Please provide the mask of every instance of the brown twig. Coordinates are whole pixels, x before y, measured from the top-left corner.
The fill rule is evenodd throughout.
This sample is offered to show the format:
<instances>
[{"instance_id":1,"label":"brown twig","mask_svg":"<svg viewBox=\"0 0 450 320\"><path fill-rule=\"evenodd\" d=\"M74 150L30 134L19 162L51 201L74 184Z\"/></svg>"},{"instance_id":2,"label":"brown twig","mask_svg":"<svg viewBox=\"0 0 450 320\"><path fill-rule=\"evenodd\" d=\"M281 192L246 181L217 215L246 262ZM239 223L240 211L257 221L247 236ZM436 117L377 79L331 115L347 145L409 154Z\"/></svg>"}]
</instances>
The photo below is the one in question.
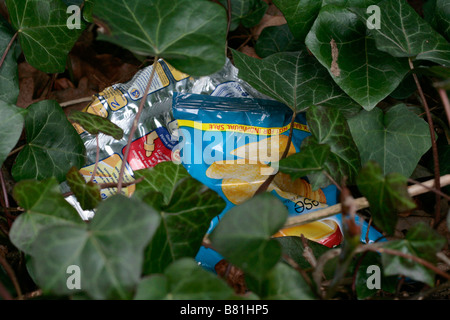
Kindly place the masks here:
<instances>
[{"instance_id":1,"label":"brown twig","mask_svg":"<svg viewBox=\"0 0 450 320\"><path fill-rule=\"evenodd\" d=\"M444 198L450 201L450 196L446 194L440 190L438 190L435 188L427 186L420 182L410 178L408 178L408 182L419 185L428 190L438 194Z\"/></svg>"},{"instance_id":2,"label":"brown twig","mask_svg":"<svg viewBox=\"0 0 450 320\"><path fill-rule=\"evenodd\" d=\"M438 152L435 136L434 127L431 113L426 99L416 73L412 72L412 74L425 110L429 128L431 138L433 159L434 167L435 187L437 190L441 190L439 177L440 175L439 165ZM440 221L440 200L441 196L436 193L435 214L435 221ZM414 67L412 60L408 59L410 67L413 72Z\"/></svg>"},{"instance_id":3,"label":"brown twig","mask_svg":"<svg viewBox=\"0 0 450 320\"><path fill-rule=\"evenodd\" d=\"M117 193L121 193L125 168L125 164L127 161L129 152L135 131L136 131L139 121L141 115L146 101L154 77L158 62L158 57L155 57L153 64L152 71L142 98L141 99L138 111L134 119L132 127L129 134L127 145L125 151L124 156L119 174L117 188Z\"/></svg>"},{"instance_id":4,"label":"brown twig","mask_svg":"<svg viewBox=\"0 0 450 320\"><path fill-rule=\"evenodd\" d=\"M316 267L313 272L313 279L317 286L317 289L319 296L323 297L324 296L324 292L322 290L322 279L324 274L323 270L328 261L340 255L343 249L339 248L335 248L327 251L318 258Z\"/></svg>"},{"instance_id":5,"label":"brown twig","mask_svg":"<svg viewBox=\"0 0 450 320\"><path fill-rule=\"evenodd\" d=\"M77 103L90 102L92 100L92 96L88 96L90 97L85 97L77 99L71 100L64 102L60 103L60 106L64 108L65 107L72 105L79 104Z\"/></svg>"}]
</instances>

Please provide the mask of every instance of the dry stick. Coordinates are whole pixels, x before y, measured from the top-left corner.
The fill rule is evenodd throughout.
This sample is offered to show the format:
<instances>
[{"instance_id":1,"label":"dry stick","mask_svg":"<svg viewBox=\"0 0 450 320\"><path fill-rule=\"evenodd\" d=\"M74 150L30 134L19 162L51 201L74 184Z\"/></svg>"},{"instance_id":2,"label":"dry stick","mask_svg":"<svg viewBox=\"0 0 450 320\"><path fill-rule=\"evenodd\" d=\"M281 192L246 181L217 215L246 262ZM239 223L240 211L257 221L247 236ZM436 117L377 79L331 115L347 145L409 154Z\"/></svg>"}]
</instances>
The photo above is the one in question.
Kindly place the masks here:
<instances>
[{"instance_id":1,"label":"dry stick","mask_svg":"<svg viewBox=\"0 0 450 320\"><path fill-rule=\"evenodd\" d=\"M293 111L293 114L292 119L290 124L290 128L288 140L287 145L284 151L280 160L284 159L287 155L290 148L291 143L293 134L294 124L296 116L296 111ZM256 195L262 193L266 191L268 187L272 182L275 177L275 174L271 174L268 179L266 179L262 185L258 188L254 195Z\"/></svg>"},{"instance_id":2,"label":"dry stick","mask_svg":"<svg viewBox=\"0 0 450 320\"><path fill-rule=\"evenodd\" d=\"M10 49L14 41L17 37L18 36L18 32L16 32L11 39L3 54L3 55L0 61L0 69L3 64Z\"/></svg>"},{"instance_id":3,"label":"dry stick","mask_svg":"<svg viewBox=\"0 0 450 320\"><path fill-rule=\"evenodd\" d=\"M92 96L88 96L90 97L85 97L68 101L60 103L61 108L62 107L66 107L72 105L73 105L84 102L90 102L92 100Z\"/></svg>"},{"instance_id":4,"label":"dry stick","mask_svg":"<svg viewBox=\"0 0 450 320\"><path fill-rule=\"evenodd\" d=\"M434 192L440 195L444 198L450 201L450 196L441 191L431 187L424 185L420 182L409 178L408 181L412 183L417 184L422 186L430 191Z\"/></svg>"},{"instance_id":5,"label":"dry stick","mask_svg":"<svg viewBox=\"0 0 450 320\"><path fill-rule=\"evenodd\" d=\"M1 166L0 168L0 178L1 186L3 194L5 205L5 209L9 207L9 200L6 188L6 185L4 180L3 173L1 170Z\"/></svg>"},{"instance_id":6,"label":"dry stick","mask_svg":"<svg viewBox=\"0 0 450 320\"><path fill-rule=\"evenodd\" d=\"M338 204L319 210L309 213L302 215L290 217L283 228L297 226L301 225L321 219L325 218L341 213L342 207L339 202ZM408 187L408 192L411 197L428 192L430 188L432 188L435 182L433 179L427 181L420 184L414 185ZM369 201L364 197L355 199L355 205L357 206L358 210L369 207ZM450 173L441 177L440 178L440 185L443 186L450 185Z\"/></svg>"},{"instance_id":7,"label":"dry stick","mask_svg":"<svg viewBox=\"0 0 450 320\"><path fill-rule=\"evenodd\" d=\"M419 94L425 109L431 138L433 158L434 164L435 188L440 191L440 182L439 177L440 173L439 166L438 151L436 142L433 122L430 110L428 104L426 100L416 73L412 73L415 82L418 89ZM440 221L440 200L441 196L436 193L435 216L435 221ZM413 72L414 66L412 60L408 59L410 68Z\"/></svg>"},{"instance_id":8,"label":"dry stick","mask_svg":"<svg viewBox=\"0 0 450 320\"><path fill-rule=\"evenodd\" d=\"M129 134L127 145L125 151L124 157L122 161L121 167L118 179L117 189L117 193L121 193L126 160L127 162L129 152L135 131L136 131L143 108L147 100L147 96L150 89L158 62L158 57L155 57L153 64L152 71L149 79L143 96L140 103L138 111L134 119L133 124L131 130Z\"/></svg>"},{"instance_id":9,"label":"dry stick","mask_svg":"<svg viewBox=\"0 0 450 320\"><path fill-rule=\"evenodd\" d=\"M446 90L442 88L438 88L438 92L439 94L445 109L446 114L449 125L450 125L450 104L449 99L447 95Z\"/></svg>"}]
</instances>

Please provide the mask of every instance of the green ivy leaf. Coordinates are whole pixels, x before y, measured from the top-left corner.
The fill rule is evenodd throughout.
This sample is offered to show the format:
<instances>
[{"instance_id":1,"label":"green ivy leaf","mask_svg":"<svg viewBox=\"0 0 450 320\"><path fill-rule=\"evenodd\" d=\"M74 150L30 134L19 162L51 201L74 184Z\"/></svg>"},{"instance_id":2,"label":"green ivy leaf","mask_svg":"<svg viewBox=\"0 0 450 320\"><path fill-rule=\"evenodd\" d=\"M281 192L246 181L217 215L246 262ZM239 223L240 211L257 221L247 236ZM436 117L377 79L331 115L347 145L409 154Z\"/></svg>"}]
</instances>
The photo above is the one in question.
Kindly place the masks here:
<instances>
[{"instance_id":1,"label":"green ivy leaf","mask_svg":"<svg viewBox=\"0 0 450 320\"><path fill-rule=\"evenodd\" d=\"M363 259L361 261L356 272L355 287L357 296L360 300L369 298L375 295L379 290L376 288L370 288L367 283L373 284L373 283L378 275L379 277L380 290L394 294L396 290L397 284L399 278L396 276L385 276L383 270L380 254L373 252L366 252L364 256L359 259ZM379 267L380 274L374 274L378 271L372 271L368 268L372 266ZM370 278L373 274L373 280Z\"/></svg>"},{"instance_id":2,"label":"green ivy leaf","mask_svg":"<svg viewBox=\"0 0 450 320\"><path fill-rule=\"evenodd\" d=\"M432 263L436 262L436 253L442 249L446 242L444 238L424 223L420 222L412 227L408 232L404 240L393 240L385 243L384 247L403 252L404 253L416 256ZM406 259L402 257L382 252L382 259L385 275L403 275L417 281L423 282L434 287L434 275L433 271L418 263L412 260Z\"/></svg>"},{"instance_id":3,"label":"green ivy leaf","mask_svg":"<svg viewBox=\"0 0 450 320\"><path fill-rule=\"evenodd\" d=\"M240 24L247 28L251 28L260 22L266 11L268 7L268 5L265 1L261 0L231 0L231 16L230 31L234 31ZM218 0L225 8L228 8L228 0Z\"/></svg>"},{"instance_id":4,"label":"green ivy leaf","mask_svg":"<svg viewBox=\"0 0 450 320\"><path fill-rule=\"evenodd\" d=\"M22 251L26 253L31 253L31 247L40 231L44 228L54 224L62 224L74 226L84 224L77 211L65 200L61 193L58 182L55 178L51 178L41 181L30 180L18 182L13 189L13 194L14 198L20 206L26 210L26 212L18 216L15 220L10 231L10 238L13 244Z\"/></svg>"},{"instance_id":5,"label":"green ivy leaf","mask_svg":"<svg viewBox=\"0 0 450 320\"><path fill-rule=\"evenodd\" d=\"M19 85L17 64L17 60L21 52L20 47L16 39L11 46L7 55L0 69L0 100L9 103L16 104L19 93ZM14 31L6 20L0 15L0 58L4 55L6 49L11 40L14 35Z\"/></svg>"},{"instance_id":6,"label":"green ivy leaf","mask_svg":"<svg viewBox=\"0 0 450 320\"><path fill-rule=\"evenodd\" d=\"M308 260L304 256L305 247L303 243L302 238L297 236L285 236L281 237L277 237L276 239L281 244L283 253L285 254L295 261L301 269L305 269L313 267ZM316 259L318 259L321 255L330 250L330 248L316 242L309 240L305 238L307 245Z\"/></svg>"},{"instance_id":7,"label":"green ivy leaf","mask_svg":"<svg viewBox=\"0 0 450 320\"><path fill-rule=\"evenodd\" d=\"M17 157L12 169L12 175L16 181L27 179L35 179L40 180L54 176L61 182L65 180L67 171L73 166L79 168L83 166L85 161L85 148L82 140L72 125L68 120L64 112L56 101L45 100L32 104L27 108L28 112L25 121L25 126L27 143Z\"/></svg>"},{"instance_id":8,"label":"green ivy leaf","mask_svg":"<svg viewBox=\"0 0 450 320\"><path fill-rule=\"evenodd\" d=\"M450 4L448 1L444 0L436 0L436 12L435 10L436 18L436 26L439 31L441 31L448 41L450 41Z\"/></svg>"},{"instance_id":9,"label":"green ivy leaf","mask_svg":"<svg viewBox=\"0 0 450 320\"><path fill-rule=\"evenodd\" d=\"M5 102L0 100L0 137L1 135L0 144L0 166L1 166L11 151L17 143L22 133L23 128L24 124L24 116L26 113L26 109L19 108L14 105Z\"/></svg>"},{"instance_id":10,"label":"green ivy leaf","mask_svg":"<svg viewBox=\"0 0 450 320\"><path fill-rule=\"evenodd\" d=\"M290 175L293 179L300 178L312 173L317 172L322 172L325 168L324 164L330 153L330 146L325 144L311 144L313 145L308 145L302 148L301 151L281 160L279 163L279 170Z\"/></svg>"},{"instance_id":11,"label":"green ivy leaf","mask_svg":"<svg viewBox=\"0 0 450 320\"><path fill-rule=\"evenodd\" d=\"M91 222L81 226L53 225L40 232L32 245L31 253L32 257L31 262L37 282L44 291L62 295L75 294L74 289L69 289L66 284L68 277L67 268L72 265L79 266L81 274L81 290L94 299L132 299L132 292L140 279L142 267L144 248L153 235L160 222L159 216L153 209L137 199L131 199L121 195L115 195L101 202Z\"/></svg>"},{"instance_id":12,"label":"green ivy leaf","mask_svg":"<svg viewBox=\"0 0 450 320\"><path fill-rule=\"evenodd\" d=\"M446 66L450 66L450 45L445 38L435 31L427 22L423 20L405 0L400 1L396 0L385 0L378 3L382 17L380 20L380 28L370 30L370 34L374 37L377 48L382 51L386 52L395 57L406 57L418 60L428 60ZM367 15L363 9L354 9L363 22L367 19Z\"/></svg>"},{"instance_id":13,"label":"green ivy leaf","mask_svg":"<svg viewBox=\"0 0 450 320\"><path fill-rule=\"evenodd\" d=\"M85 0L84 3L82 11L83 17L86 21L92 23L94 22L93 17L94 0Z\"/></svg>"},{"instance_id":14,"label":"green ivy leaf","mask_svg":"<svg viewBox=\"0 0 450 320\"><path fill-rule=\"evenodd\" d=\"M310 300L316 298L311 289L308 285L305 280L299 272L286 264L282 262L278 262L268 273L264 279L258 282L253 279L247 279L249 288L257 293L263 300Z\"/></svg>"},{"instance_id":15,"label":"green ivy leaf","mask_svg":"<svg viewBox=\"0 0 450 320\"><path fill-rule=\"evenodd\" d=\"M255 44L255 51L259 57L264 58L269 56L275 53L284 52L293 52L297 51L302 48L302 43L294 38L287 24L284 24L280 26L270 26L263 29Z\"/></svg>"},{"instance_id":16,"label":"green ivy leaf","mask_svg":"<svg viewBox=\"0 0 450 320\"><path fill-rule=\"evenodd\" d=\"M389 95L400 83L409 70L407 59L394 58L388 54L377 49L374 40L366 35L367 25L359 20L357 15L346 8L329 5L322 8L312 28L305 41L308 48L320 62L327 69L334 80L347 94L361 105L365 110L371 110L383 99Z\"/></svg>"},{"instance_id":17,"label":"green ivy leaf","mask_svg":"<svg viewBox=\"0 0 450 320\"><path fill-rule=\"evenodd\" d=\"M407 186L407 178L400 174L396 173L391 173L384 176L381 168L376 162L370 161L361 169L357 179L357 185L362 194L368 199L370 206L370 211L375 225L390 235L394 233L398 218L398 212L410 210L416 207L414 202L408 193Z\"/></svg>"},{"instance_id":18,"label":"green ivy leaf","mask_svg":"<svg viewBox=\"0 0 450 320\"><path fill-rule=\"evenodd\" d=\"M371 111L361 111L359 114L348 121L351 133L360 153L362 163L372 160L378 163L382 168L382 173L387 174L393 172L399 173L409 178L414 169L422 156L431 146L431 141L429 129L427 123L412 112L402 103L391 108L385 113L380 109L377 108Z\"/></svg>"},{"instance_id":19,"label":"green ivy leaf","mask_svg":"<svg viewBox=\"0 0 450 320\"><path fill-rule=\"evenodd\" d=\"M67 25L67 21L70 16L67 12L67 7L61 0L31 0L21 1L7 0L6 2L13 26L19 33L19 38L22 49L27 60L31 65L44 72L49 73L57 73L65 71L67 57L74 44L78 39L85 27L85 23L80 18L80 28L69 29Z\"/></svg>"},{"instance_id":20,"label":"green ivy leaf","mask_svg":"<svg viewBox=\"0 0 450 320\"><path fill-rule=\"evenodd\" d=\"M135 0L131 1L119 0L95 0L93 12L94 16L103 21L107 35L99 38L116 44L138 54L157 56L166 60L175 68L194 76L207 75L215 72L222 68L225 63L225 50L227 21L225 9L221 5L204 0L178 0L174 1L154 0Z\"/></svg>"},{"instance_id":21,"label":"green ivy leaf","mask_svg":"<svg viewBox=\"0 0 450 320\"><path fill-rule=\"evenodd\" d=\"M152 192L157 192L161 193L165 204L169 203L176 186L179 181L190 176L186 169L181 165L176 165L171 162L163 162L150 169L140 170L135 171L136 179L144 179L136 185L136 189L133 196L141 199L149 193Z\"/></svg>"},{"instance_id":22,"label":"green ivy leaf","mask_svg":"<svg viewBox=\"0 0 450 320\"><path fill-rule=\"evenodd\" d=\"M336 108L330 108L319 106L312 106L307 113L307 120L312 136L304 140L302 144L302 148L317 148L317 144L322 144L329 145L330 149L330 153L323 165L325 169L336 182L340 183L345 176L348 184L353 182L361 165L358 150L353 140L346 120L340 111ZM310 180L313 190L330 185L329 179L321 173L310 173L308 176Z\"/></svg>"},{"instance_id":23,"label":"green ivy leaf","mask_svg":"<svg viewBox=\"0 0 450 320\"><path fill-rule=\"evenodd\" d=\"M436 65L432 66L420 66L414 69L413 72L419 75L425 75L430 77L434 77L443 80L445 80L450 78L450 67L447 67Z\"/></svg>"},{"instance_id":24,"label":"green ivy leaf","mask_svg":"<svg viewBox=\"0 0 450 320\"><path fill-rule=\"evenodd\" d=\"M80 204L83 210L91 210L95 208L101 200L100 190L100 186L92 181L86 182L82 175L81 175L76 167L72 167L66 175L68 185Z\"/></svg>"},{"instance_id":25,"label":"green ivy leaf","mask_svg":"<svg viewBox=\"0 0 450 320\"><path fill-rule=\"evenodd\" d=\"M79 124L84 129L89 133L93 135L101 133L111 136L115 139L118 140L122 139L123 135L123 130L118 126L106 118L93 114L87 112L75 111L69 115L69 120Z\"/></svg>"},{"instance_id":26,"label":"green ivy leaf","mask_svg":"<svg viewBox=\"0 0 450 320\"><path fill-rule=\"evenodd\" d=\"M143 278L139 284L134 299L140 300L172 299L177 300L227 300L233 298L234 294L232 289L221 279L216 275L201 268L194 259L188 258L183 258L173 262L165 269L164 274L156 274Z\"/></svg>"},{"instance_id":27,"label":"green ivy leaf","mask_svg":"<svg viewBox=\"0 0 450 320\"><path fill-rule=\"evenodd\" d=\"M81 6L83 4L84 0L62 0L66 5L67 6L74 5Z\"/></svg>"},{"instance_id":28,"label":"green ivy leaf","mask_svg":"<svg viewBox=\"0 0 450 320\"><path fill-rule=\"evenodd\" d=\"M450 6L446 0L429 0L423 4L423 14L424 20L428 22L435 30L445 37L450 42L450 19L448 18L450 14Z\"/></svg>"},{"instance_id":29,"label":"green ivy leaf","mask_svg":"<svg viewBox=\"0 0 450 320\"><path fill-rule=\"evenodd\" d=\"M343 110L354 111L357 104L352 100L336 85L327 72L314 57L310 56L306 50L298 52L291 52L277 53L263 59L252 58L245 54L237 51L233 51L234 62L239 71L239 77L247 82L261 92L285 104L298 111L303 111L312 105L337 106Z\"/></svg>"},{"instance_id":30,"label":"green ivy leaf","mask_svg":"<svg viewBox=\"0 0 450 320\"><path fill-rule=\"evenodd\" d=\"M170 162L163 162L150 169L136 171L136 178L144 177L143 181L138 184L136 192L142 195L147 189L147 194L141 198L159 212L162 222L153 239L146 249L144 264L144 274L161 272L171 263L180 257L194 257L200 247L202 240L208 229L213 218L222 212L225 207L225 202L217 193L207 188L189 175L184 167Z\"/></svg>"},{"instance_id":31,"label":"green ivy leaf","mask_svg":"<svg viewBox=\"0 0 450 320\"><path fill-rule=\"evenodd\" d=\"M270 237L282 228L288 215L286 207L274 195L267 193L263 193L229 210L223 217L219 223L210 235L212 246L229 261L257 279L261 279L274 267L281 257L281 249L279 243Z\"/></svg>"},{"instance_id":32,"label":"green ivy leaf","mask_svg":"<svg viewBox=\"0 0 450 320\"><path fill-rule=\"evenodd\" d=\"M312 0L274 0L273 3L278 7L285 17L291 31L294 37L303 42L315 20L319 12L322 5L322 1Z\"/></svg>"}]
</instances>

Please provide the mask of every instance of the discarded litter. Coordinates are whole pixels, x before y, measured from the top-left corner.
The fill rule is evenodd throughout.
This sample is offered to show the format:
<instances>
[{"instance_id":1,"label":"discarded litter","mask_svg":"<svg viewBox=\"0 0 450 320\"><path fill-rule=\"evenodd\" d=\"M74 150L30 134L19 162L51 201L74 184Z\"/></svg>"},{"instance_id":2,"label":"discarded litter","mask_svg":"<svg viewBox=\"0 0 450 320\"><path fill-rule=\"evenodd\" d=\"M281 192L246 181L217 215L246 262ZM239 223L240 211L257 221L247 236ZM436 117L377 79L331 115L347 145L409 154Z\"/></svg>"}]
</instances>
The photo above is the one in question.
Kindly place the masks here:
<instances>
[{"instance_id":1,"label":"discarded litter","mask_svg":"<svg viewBox=\"0 0 450 320\"><path fill-rule=\"evenodd\" d=\"M176 70L163 60L159 60L145 107L131 145L125 168L124 183L133 182L133 171L153 167L164 161L174 161L182 164L192 176L222 196L228 205L211 223L210 232L229 209L249 199L271 174L277 174L266 190L279 198L287 207L290 215L304 214L337 203L338 189L333 185L313 191L306 177L301 179L292 180L289 175L279 172L277 165L287 145L291 120L293 112L285 105L261 94L245 82L238 78L238 71L228 60L222 70L209 76L195 78ZM94 182L101 184L117 182L132 124L153 66L149 66L139 72L127 83L113 85L96 95L84 111L106 117L124 130L124 136L120 141L106 135L99 134L98 139L100 155ZM332 217L297 227L281 229L274 237L300 235L330 247L340 245L342 238L340 214ZM80 170L86 181L90 179L96 162L97 138L86 132L78 125L74 124L84 142L87 152L87 165ZM299 152L303 139L310 135L304 113L298 113L295 119L291 145L287 155ZM201 247L196 257L197 261L205 268L214 271L214 267L223 257L210 248ZM96 212L81 209L75 197L70 195L67 199L76 209L84 220L91 219ZM104 200L118 191L115 187L109 187L101 190L101 195ZM134 192L134 184L122 189L128 196ZM369 240L380 235L376 232Z\"/></svg>"}]
</instances>

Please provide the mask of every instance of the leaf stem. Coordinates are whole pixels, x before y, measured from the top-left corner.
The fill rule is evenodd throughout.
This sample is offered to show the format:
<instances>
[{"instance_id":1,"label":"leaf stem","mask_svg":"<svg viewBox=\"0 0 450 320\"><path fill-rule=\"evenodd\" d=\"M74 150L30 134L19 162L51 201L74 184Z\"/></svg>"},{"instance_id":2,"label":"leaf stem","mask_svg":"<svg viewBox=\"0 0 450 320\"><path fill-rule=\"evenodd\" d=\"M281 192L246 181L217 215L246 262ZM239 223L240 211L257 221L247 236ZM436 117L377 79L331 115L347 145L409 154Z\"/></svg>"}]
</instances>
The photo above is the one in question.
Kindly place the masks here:
<instances>
[{"instance_id":1,"label":"leaf stem","mask_svg":"<svg viewBox=\"0 0 450 320\"><path fill-rule=\"evenodd\" d=\"M13 43L17 37L18 36L18 32L16 32L11 39L3 54L1 59L0 60L0 69L3 64L10 49Z\"/></svg>"},{"instance_id":2,"label":"leaf stem","mask_svg":"<svg viewBox=\"0 0 450 320\"><path fill-rule=\"evenodd\" d=\"M99 161L99 155L100 151L99 142L98 134L96 134L96 160L93 171L91 176L90 181L93 181L96 174L97 169Z\"/></svg>"},{"instance_id":3,"label":"leaf stem","mask_svg":"<svg viewBox=\"0 0 450 320\"><path fill-rule=\"evenodd\" d=\"M323 170L323 174L335 185L340 192L342 192L342 188L332 177L326 170Z\"/></svg>"},{"instance_id":4,"label":"leaf stem","mask_svg":"<svg viewBox=\"0 0 450 320\"><path fill-rule=\"evenodd\" d=\"M445 89L441 88L438 88L438 92L439 94L445 109L446 114L449 125L450 125L450 104L448 96Z\"/></svg>"},{"instance_id":5,"label":"leaf stem","mask_svg":"<svg viewBox=\"0 0 450 320\"><path fill-rule=\"evenodd\" d=\"M9 202L8 196L6 188L6 185L4 180L3 173L0 166L0 179L2 191L5 205L5 207L10 207ZM6 211L6 208L5 209Z\"/></svg>"},{"instance_id":6,"label":"leaf stem","mask_svg":"<svg viewBox=\"0 0 450 320\"><path fill-rule=\"evenodd\" d=\"M23 145L19 147L18 147L10 152L7 157L9 157L14 154L22 150L25 146L25 144Z\"/></svg>"},{"instance_id":7,"label":"leaf stem","mask_svg":"<svg viewBox=\"0 0 450 320\"><path fill-rule=\"evenodd\" d=\"M294 125L295 120L296 116L296 112L294 109L290 125L288 140L286 147L281 157L280 161L286 157L290 148L290 147L292 140ZM276 173L271 175L270 175L257 190L254 195L257 195L266 191L269 186L272 182L275 177Z\"/></svg>"},{"instance_id":8,"label":"leaf stem","mask_svg":"<svg viewBox=\"0 0 450 320\"><path fill-rule=\"evenodd\" d=\"M434 166L435 188L440 191L440 178L439 180L440 173L439 166L438 151L436 142L433 122L431 113L426 99L416 73L413 72L412 74L425 110L430 132L432 147ZM435 217L435 221L440 221L440 209L441 207L440 202L441 196L436 192ZM409 57L409 64L412 71L414 70L414 66L412 61Z\"/></svg>"},{"instance_id":9,"label":"leaf stem","mask_svg":"<svg viewBox=\"0 0 450 320\"><path fill-rule=\"evenodd\" d=\"M156 68L158 63L158 57L155 57L150 77L147 84L143 97L141 99L138 111L134 119L132 127L130 131L127 144L122 162L121 167L119 174L117 188L117 193L121 193L125 168L125 165L127 161L129 152L135 131L136 131L139 121L141 115L146 101L147 101L147 96L151 86L155 73Z\"/></svg>"}]
</instances>

